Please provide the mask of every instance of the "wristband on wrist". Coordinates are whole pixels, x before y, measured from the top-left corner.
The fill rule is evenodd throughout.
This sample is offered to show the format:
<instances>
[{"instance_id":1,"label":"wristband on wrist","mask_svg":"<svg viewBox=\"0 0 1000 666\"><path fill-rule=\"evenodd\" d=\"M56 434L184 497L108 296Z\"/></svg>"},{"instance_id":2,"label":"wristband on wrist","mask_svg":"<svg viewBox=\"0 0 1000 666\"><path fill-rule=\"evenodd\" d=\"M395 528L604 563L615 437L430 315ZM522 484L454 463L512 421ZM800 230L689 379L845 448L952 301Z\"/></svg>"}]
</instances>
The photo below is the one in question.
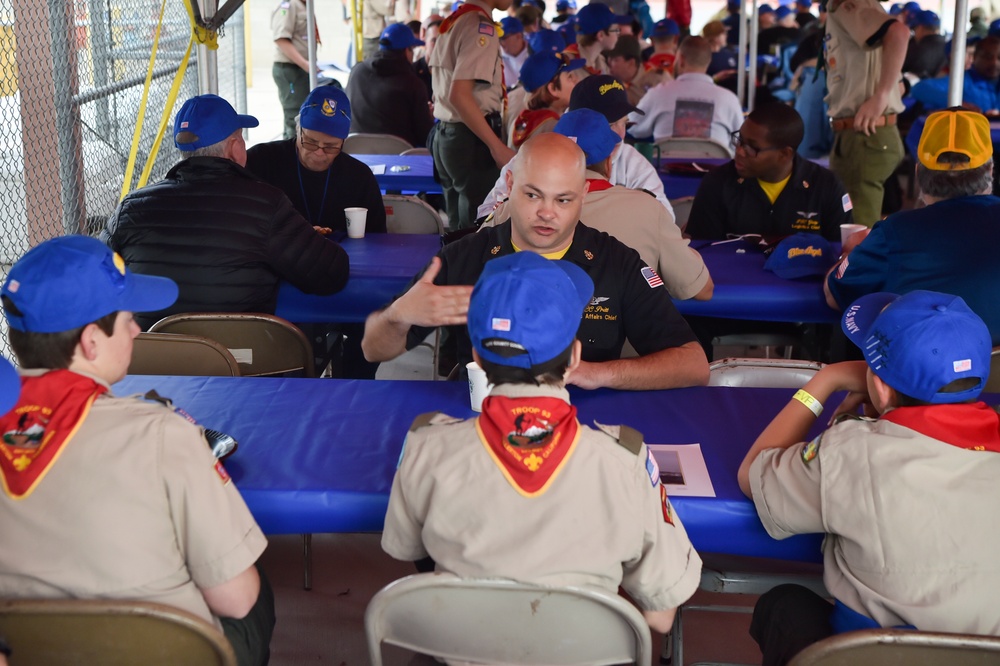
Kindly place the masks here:
<instances>
[{"instance_id":1,"label":"wristband on wrist","mask_svg":"<svg viewBox=\"0 0 1000 666\"><path fill-rule=\"evenodd\" d=\"M805 390L800 389L794 394L792 399L799 402L811 410L816 417L820 416L824 409L823 404Z\"/></svg>"}]
</instances>

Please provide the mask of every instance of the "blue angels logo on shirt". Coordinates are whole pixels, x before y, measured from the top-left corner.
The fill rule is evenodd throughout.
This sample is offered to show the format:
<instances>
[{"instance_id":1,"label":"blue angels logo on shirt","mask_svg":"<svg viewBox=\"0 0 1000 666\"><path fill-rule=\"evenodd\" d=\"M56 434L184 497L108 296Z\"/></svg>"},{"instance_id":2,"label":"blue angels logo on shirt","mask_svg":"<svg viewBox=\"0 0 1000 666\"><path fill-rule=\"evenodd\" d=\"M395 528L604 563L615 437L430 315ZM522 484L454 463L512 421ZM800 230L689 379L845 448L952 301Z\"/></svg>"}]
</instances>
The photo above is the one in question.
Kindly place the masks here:
<instances>
[{"instance_id":1,"label":"blue angels logo on shirt","mask_svg":"<svg viewBox=\"0 0 1000 666\"><path fill-rule=\"evenodd\" d=\"M336 100L325 98L321 107L321 112L326 116L330 117L334 116L336 112L337 104Z\"/></svg>"}]
</instances>

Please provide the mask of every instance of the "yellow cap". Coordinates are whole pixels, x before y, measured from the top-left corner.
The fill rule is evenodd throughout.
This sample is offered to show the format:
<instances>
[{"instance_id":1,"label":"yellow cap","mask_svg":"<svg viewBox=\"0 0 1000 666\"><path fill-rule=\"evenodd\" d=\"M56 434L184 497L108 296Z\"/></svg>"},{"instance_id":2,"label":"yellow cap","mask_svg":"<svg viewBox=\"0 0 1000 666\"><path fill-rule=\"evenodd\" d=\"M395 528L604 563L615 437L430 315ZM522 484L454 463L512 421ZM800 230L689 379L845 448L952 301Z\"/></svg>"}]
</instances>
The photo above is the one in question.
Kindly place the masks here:
<instances>
[{"instance_id":1,"label":"yellow cap","mask_svg":"<svg viewBox=\"0 0 1000 666\"><path fill-rule=\"evenodd\" d=\"M987 162L993 155L989 121L980 113L962 109L947 109L930 114L927 118L918 146L918 159L923 166L932 170L966 170L978 168ZM939 155L947 152L955 152L969 157L969 162L957 163L938 163Z\"/></svg>"}]
</instances>

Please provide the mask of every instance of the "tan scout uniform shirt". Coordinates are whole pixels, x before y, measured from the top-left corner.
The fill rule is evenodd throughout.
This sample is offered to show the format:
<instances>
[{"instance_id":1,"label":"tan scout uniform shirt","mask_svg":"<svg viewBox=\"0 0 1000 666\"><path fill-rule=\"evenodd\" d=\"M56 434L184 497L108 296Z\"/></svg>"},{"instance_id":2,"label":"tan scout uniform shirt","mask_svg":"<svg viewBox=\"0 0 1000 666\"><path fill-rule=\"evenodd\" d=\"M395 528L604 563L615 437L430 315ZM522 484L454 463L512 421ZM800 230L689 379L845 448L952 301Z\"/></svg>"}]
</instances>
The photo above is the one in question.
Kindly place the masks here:
<instances>
[{"instance_id":1,"label":"tan scout uniform shirt","mask_svg":"<svg viewBox=\"0 0 1000 666\"><path fill-rule=\"evenodd\" d=\"M653 196L642 191L619 186L587 193L580 215L583 224L611 235L638 252L643 262L657 270L671 296L681 300L693 298L705 285L710 276L701 255L689 247L690 241L683 237L670 212ZM506 200L495 210L493 219L483 224L491 226L510 220L510 203ZM587 170L587 178L604 180L600 174Z\"/></svg>"},{"instance_id":2,"label":"tan scout uniform shirt","mask_svg":"<svg viewBox=\"0 0 1000 666\"><path fill-rule=\"evenodd\" d=\"M834 426L822 436L815 457L805 464L807 444L763 451L750 468L750 482L755 505L768 534L779 539L802 533L828 533L823 545L825 586L840 602L886 626L912 624L921 630L1000 635L1000 606L996 598L1000 583L997 555L1000 549L1000 454L960 449L888 421L850 420Z\"/></svg>"},{"instance_id":3,"label":"tan scout uniform shirt","mask_svg":"<svg viewBox=\"0 0 1000 666\"><path fill-rule=\"evenodd\" d=\"M447 31L440 34L428 64L431 70L435 117L444 122L461 122L461 118L448 99L453 80L474 80L473 95L479 108L484 114L503 111L503 93L504 87L497 29L491 18L491 9L477 0L468 0L468 4L473 4L485 8L488 14L473 10L460 17Z\"/></svg>"},{"instance_id":4,"label":"tan scout uniform shirt","mask_svg":"<svg viewBox=\"0 0 1000 666\"><path fill-rule=\"evenodd\" d=\"M829 106L829 117L834 118L853 117L864 100L872 96L879 81L882 58L881 40L872 47L866 43L890 18L877 0L845 0L839 4L830 2L827 24L828 39L826 46L828 95L825 100ZM892 86L886 113L899 113L904 109L898 87Z\"/></svg>"},{"instance_id":5,"label":"tan scout uniform shirt","mask_svg":"<svg viewBox=\"0 0 1000 666\"><path fill-rule=\"evenodd\" d=\"M643 610L664 610L678 606L692 595L700 580L701 562L676 515L671 512L673 525L664 521L658 473L654 485L646 468L647 450L643 444L637 455L618 444L614 428L611 435L580 425L580 441L546 492L529 499L520 494L508 482L477 435L473 419L446 425L430 425L409 433L393 485L382 540L383 550L399 560L415 560L431 555L439 569L464 577L499 577L553 586L588 586L616 593L620 583ZM568 402L568 391L551 387L501 385L492 390L492 395L558 397Z\"/></svg>"},{"instance_id":6,"label":"tan scout uniform shirt","mask_svg":"<svg viewBox=\"0 0 1000 666\"><path fill-rule=\"evenodd\" d=\"M132 398L115 398L106 393L96 400L78 431L30 494L16 501L0 491L0 598L107 598L143 600L173 605L217 624L198 589L222 585L255 563L267 543L232 481L222 479L201 430L163 405Z\"/></svg>"},{"instance_id":7,"label":"tan scout uniform shirt","mask_svg":"<svg viewBox=\"0 0 1000 666\"><path fill-rule=\"evenodd\" d=\"M362 20L362 37L367 38L377 39L388 25L394 23L405 23L411 20L408 0L365 0L363 5Z\"/></svg>"},{"instance_id":8,"label":"tan scout uniform shirt","mask_svg":"<svg viewBox=\"0 0 1000 666\"><path fill-rule=\"evenodd\" d=\"M283 0L273 12L271 20L272 36L273 40L284 39L289 39L297 52L304 58L308 59L308 34L306 5L304 0ZM295 64L275 45L274 56L274 62Z\"/></svg>"}]
</instances>

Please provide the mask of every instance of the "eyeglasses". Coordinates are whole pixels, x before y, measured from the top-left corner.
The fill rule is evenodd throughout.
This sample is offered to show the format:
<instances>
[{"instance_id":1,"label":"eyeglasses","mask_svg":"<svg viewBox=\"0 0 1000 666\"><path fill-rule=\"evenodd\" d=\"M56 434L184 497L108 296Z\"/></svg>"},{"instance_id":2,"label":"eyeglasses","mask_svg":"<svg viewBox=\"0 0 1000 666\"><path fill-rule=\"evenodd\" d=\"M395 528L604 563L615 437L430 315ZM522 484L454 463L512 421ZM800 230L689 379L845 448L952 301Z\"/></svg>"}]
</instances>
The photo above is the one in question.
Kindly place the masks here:
<instances>
[{"instance_id":1,"label":"eyeglasses","mask_svg":"<svg viewBox=\"0 0 1000 666\"><path fill-rule=\"evenodd\" d=\"M607 30L608 34L617 34L621 33L621 28L616 26L617 27L611 27Z\"/></svg>"},{"instance_id":2,"label":"eyeglasses","mask_svg":"<svg viewBox=\"0 0 1000 666\"><path fill-rule=\"evenodd\" d=\"M740 131L736 131L731 134L731 143L734 149L743 148L747 156L752 159L757 157L760 153L775 150L780 150L781 146L773 146L760 148L752 146L746 143L742 137Z\"/></svg>"},{"instance_id":3,"label":"eyeglasses","mask_svg":"<svg viewBox=\"0 0 1000 666\"><path fill-rule=\"evenodd\" d=\"M300 131L299 140L300 146L304 149L310 152L315 152L321 150L326 154L336 154L341 152L343 144L337 145L324 145L305 137L304 132Z\"/></svg>"}]
</instances>

